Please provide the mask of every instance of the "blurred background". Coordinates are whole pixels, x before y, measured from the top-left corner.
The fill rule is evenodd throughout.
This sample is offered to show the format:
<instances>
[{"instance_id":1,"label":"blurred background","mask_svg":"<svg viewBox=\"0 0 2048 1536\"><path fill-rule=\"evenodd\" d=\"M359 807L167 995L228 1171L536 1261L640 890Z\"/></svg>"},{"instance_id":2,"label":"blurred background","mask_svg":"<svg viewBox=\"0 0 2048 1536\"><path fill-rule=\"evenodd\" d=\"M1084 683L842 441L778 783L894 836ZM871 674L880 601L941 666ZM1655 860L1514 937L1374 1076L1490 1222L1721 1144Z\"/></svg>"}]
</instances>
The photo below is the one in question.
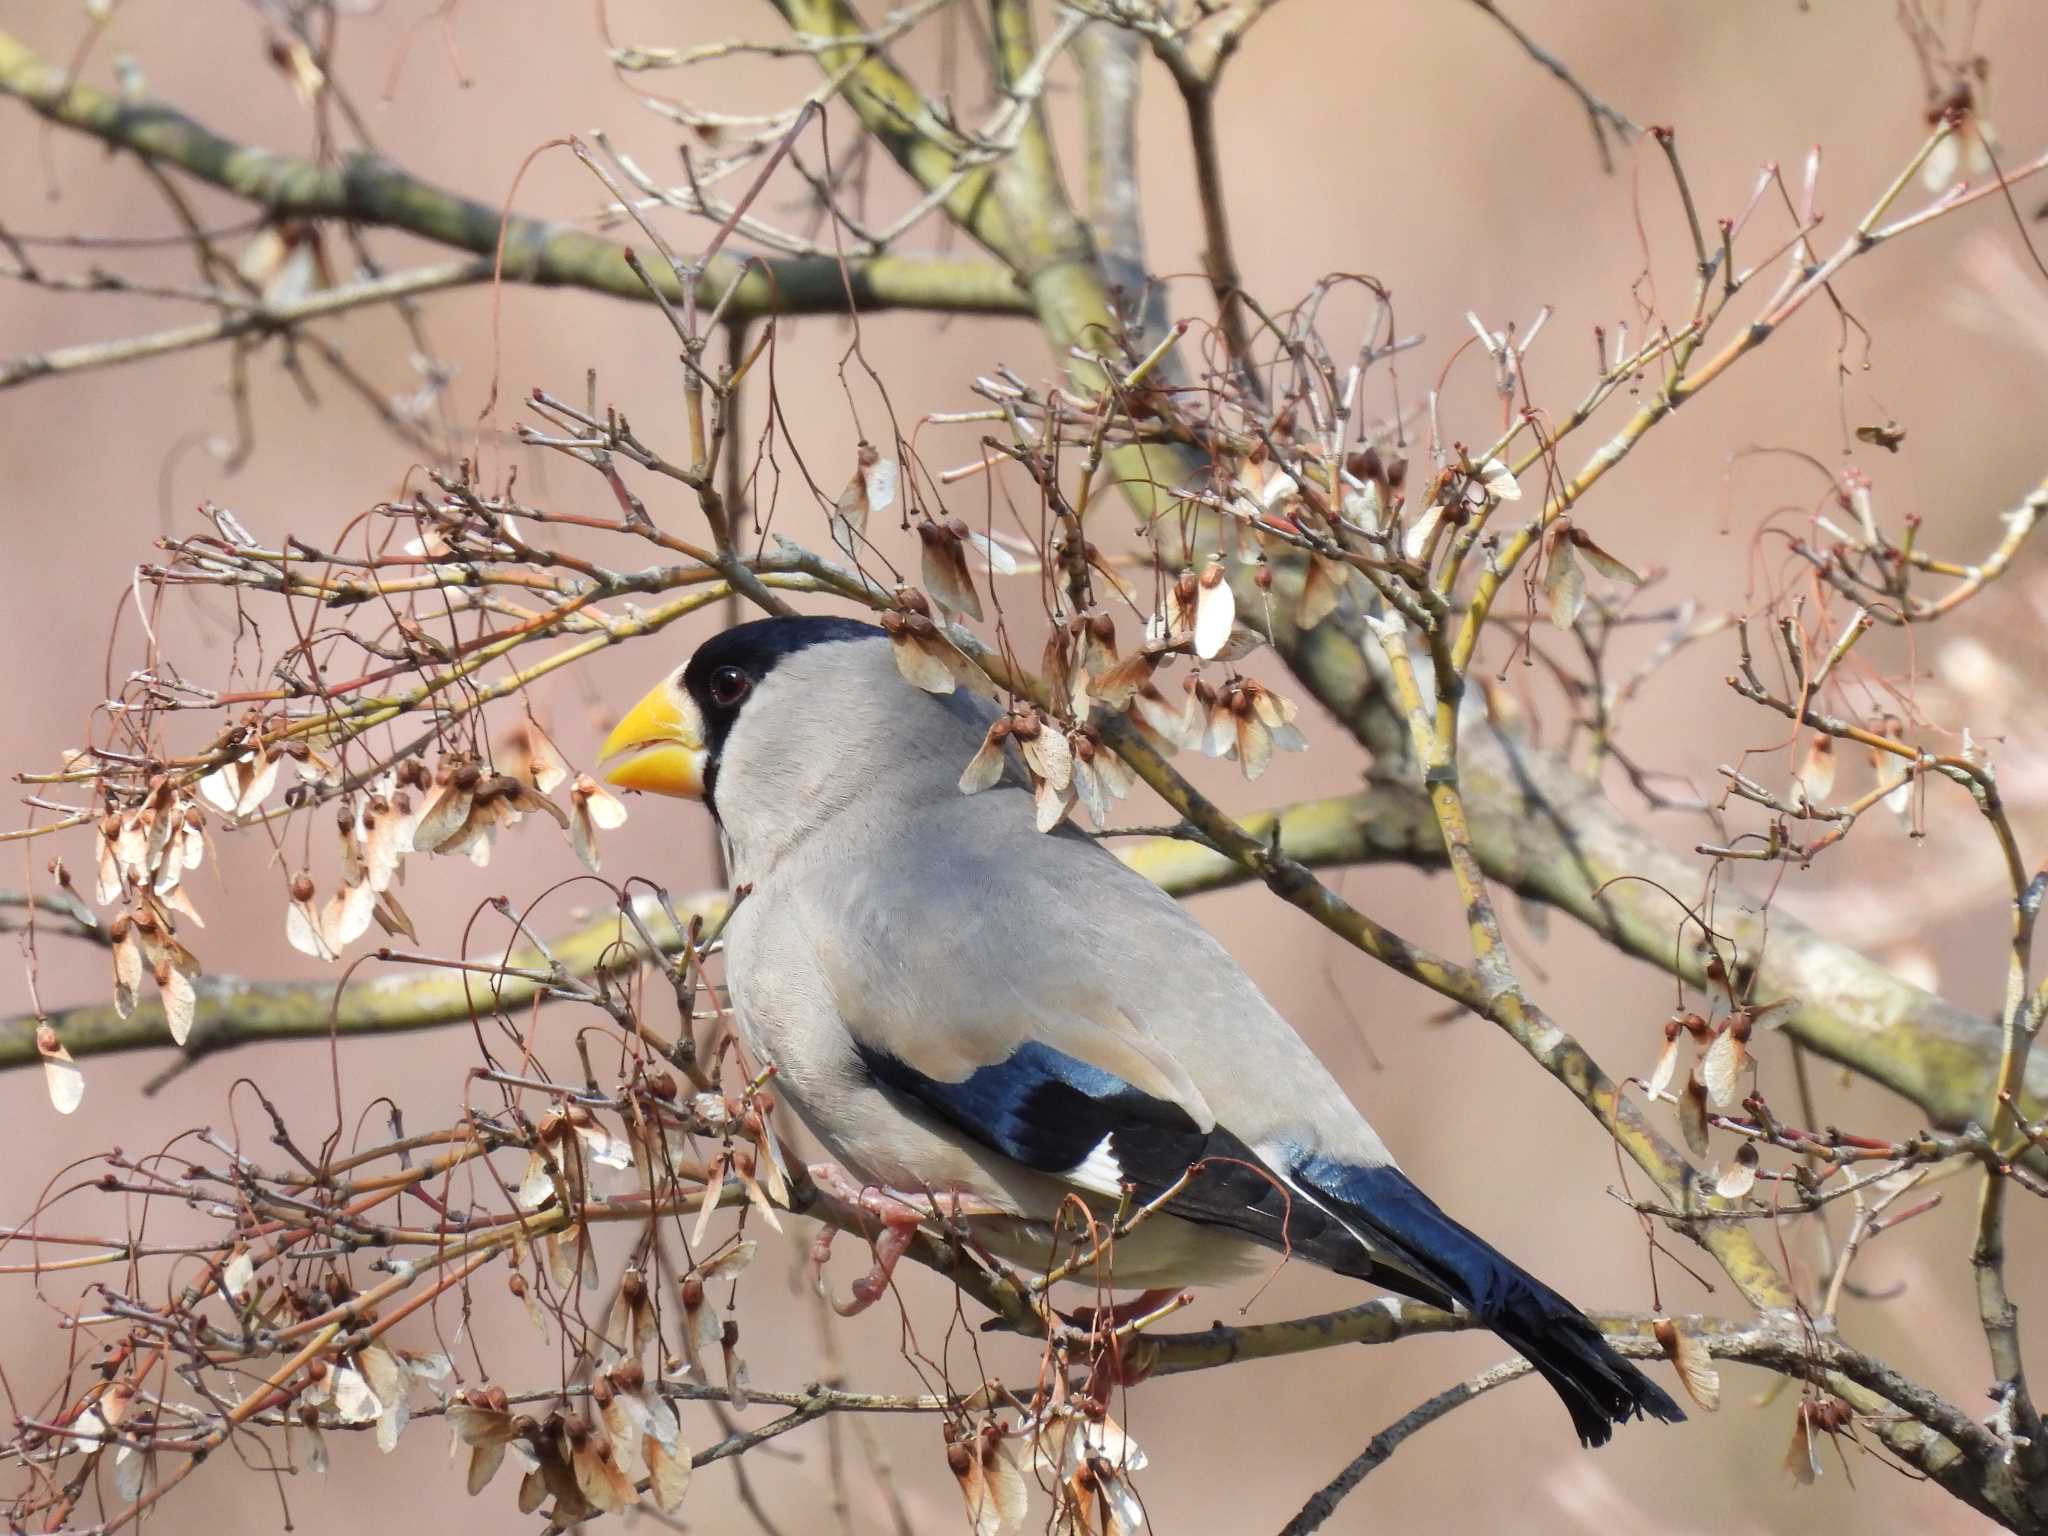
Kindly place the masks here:
<instances>
[{"instance_id":1,"label":"blurred background","mask_svg":"<svg viewBox=\"0 0 2048 1536\"><path fill-rule=\"evenodd\" d=\"M1370 272L1393 290L1400 330L1426 335L1407 378L1431 379L1479 316L1494 329L1553 311L1526 364L1536 400L1561 416L1591 380L1595 327L1634 317L1646 284L1682 313L1692 278L1682 216L1655 147L1626 146L1605 176L1580 105L1475 6L1290 0L1253 29L1220 98L1228 194L1248 288L1275 309L1333 270ZM1820 470L1772 447L1866 470L1887 527L1917 512L1924 546L1972 560L2042 473L2048 294L2007 208L1990 199L1854 263L1835 290L1869 336L1817 303L1611 474L1581 519L1605 547L1711 613L1754 605L1785 557L1759 530L1805 531L1828 489ZM130 571L212 498L271 543L291 531L319 542L407 482L413 458L331 377L307 398L270 347L251 359L247 461L223 467L236 427L220 349L39 382L0 396L0 509L13 576L0 611L0 765L50 769L136 654ZM1667 1263L1652 1281L1638 1222L1615 1198L1616 1155L1579 1108L1484 1022L1458 1019L1261 892L1195 904L1352 1091L1411 1173L1450 1209L1588 1308L1740 1309ZM1783 1475L1794 1397L1762 1374L1727 1365L1723 1408L1680 1429L1636 1428L1587 1456L1539 1383L1504 1388L1415 1438L1336 1513L1331 1531L1728 1532L1978 1529L1959 1504L1853 1450L1806 1490ZM1891 7L1855 0L1728 0L1713 7L1512 0L1514 19L1638 122L1673 124L1703 218L1737 213L1766 161L1796 174L1821 145L1822 252L1844 237L1926 135L1923 73ZM613 74L606 41L681 47L778 31L772 9L734 3L386 3L346 21L336 62L385 154L415 174L497 206L543 141L600 127L645 166L675 167L675 131L637 101L662 82ZM1504 1351L1477 1333L1261 1363L1138 1387L1121 1415L1152 1460L1139 1486L1159 1532L1274 1530L1383 1425ZM1782 871L1781 902L1982 1013L1998 1006L2006 922L1980 827L1945 794L1931 794L1927 840L1879 815L1810 871ZM655 310L574 292L508 287L422 301L456 421L538 386L580 401L586 368L650 441L682 441L673 337ZM85 1107L60 1121L30 1073L0 1079L1 1221L20 1217L68 1160L230 1121L230 1085L245 1074L319 1137L333 1116L326 1051L269 1046L209 1059L142 1099L166 1052L89 1061ZM158 1531L240 1536L289 1524L308 1533L514 1520L509 1476L469 1504L438 1425L421 1425L385 1460L365 1436L338 1448L330 1479L272 1479L219 1458L155 1516ZM2009 580L1911 653L1879 634L1870 656L1912 682L1931 722L1994 744L2035 855L2048 845L2048 757L2026 707L2043 677L2044 556L2030 548ZM312 154L311 118L267 53L262 8L229 0L127 0L82 67L109 88L124 54L157 93L235 140ZM1972 1187L1954 1183L1942 1208L1873 1246L1843 1320L1850 1339L1977 1412L1990 1381L1966 1263ZM17 236L175 234L166 206L136 165L0 102L0 221ZM1649 1071L1673 984L1574 930L1519 914L1509 934L1533 991L1615 1076ZM1639 761L1714 794L1714 766L1784 737L1722 685L1734 652L1726 636L1678 656L1629 707L1621 738ZM901 419L973 407L971 379L999 362L1039 380L1054 366L1030 321L883 315L863 322L860 341ZM2013 160L2048 137L2048 13L2014 0L1936 12L1956 46L1990 60L1988 114ZM218 887L197 886L208 971L270 977L322 973L283 944L272 847L250 835L221 840ZM850 470L857 433L838 374L850 327L821 318L784 324L775 373L791 443L830 494ZM348 1113L387 1093L416 1127L458 1117L473 1040L459 1029L339 1046ZM738 1313L755 1382L793 1388L826 1372L796 1224L751 1270ZM408 898L425 948L452 951L477 900L529 897L575 867L565 845L529 825L486 871L415 868ZM1140 143L1152 265L1198 274L1200 228L1179 101L1149 65ZM711 621L551 678L532 701L579 767L614 716ZM149 331L193 314L129 295L63 295L0 286L0 355ZM697 807L639 802L607 865L692 892L715 880L709 824ZM783 1532L830 1529L827 1430L818 1425L744 1460L762 1511ZM964 1527L933 1421L881 1418L867 1426L918 1533ZM1453 954L1464 944L1448 881L1375 868L1332 877L1351 901ZM1353 786L1358 754L1314 720L1315 750L1248 786L1225 764L1196 776L1234 810ZM1351 1285L1292 1265L1260 1292L1204 1294L1187 1321L1285 1318L1358 1300ZM16 1276L0 1367L17 1408L37 1403L67 1344ZM782 107L810 86L810 65L741 58L691 77L697 102L731 111ZM846 1383L879 1392L919 1390L890 1307L836 1328ZM374 310L325 327L358 370L392 394L420 387L404 326ZM498 441L485 464L557 510L614 515L599 480ZM223 603L170 603L158 637L189 677L216 682L228 655ZM512 203L537 216L587 220L602 193L560 150L526 167ZM81 6L0 0L0 22L49 60L69 60L88 33ZM1821 1066L1822 1117L1867 1134L1912 1130L1911 1109ZM109 988L101 952L44 940L38 984L46 1007L102 999ZM2048 1301L2040 1207L2014 1205L2012 1280L2031 1344ZM700 1474L683 1516L699 1532L757 1530L726 1463ZM852 1439L852 1529L886 1530L895 1516ZM823 547L824 518L787 468L777 527ZM950 1308L922 1274L904 1288L934 1352ZM1491 397L1470 358L1449 396L1483 426ZM1908 433L1896 457L1848 437L1852 426L1894 420ZM991 1369L1033 1374L1028 1343L983 1341ZM973 458L973 436L925 434L934 469ZM1649 818L1678 849L1708 835L1698 817ZM1171 291L1175 313L1208 314L1206 284L1184 276ZM21 966L0 967L0 1008L31 1006ZM40 879L50 848L34 842L0 887ZM1764 1045L1764 1081L1792 1101L1783 1046ZM691 508L657 482L651 513L686 526ZM1565 456L1574 465L1620 421L1624 400ZM433 259L425 245L380 233L388 260ZM198 189L201 217L226 221L240 205ZM1071 115L1072 75L1060 71L1048 99ZM946 46L936 39L900 52L917 69ZM88 264L96 253L37 249L40 259ZM157 271L190 275L175 247Z\"/></svg>"}]
</instances>

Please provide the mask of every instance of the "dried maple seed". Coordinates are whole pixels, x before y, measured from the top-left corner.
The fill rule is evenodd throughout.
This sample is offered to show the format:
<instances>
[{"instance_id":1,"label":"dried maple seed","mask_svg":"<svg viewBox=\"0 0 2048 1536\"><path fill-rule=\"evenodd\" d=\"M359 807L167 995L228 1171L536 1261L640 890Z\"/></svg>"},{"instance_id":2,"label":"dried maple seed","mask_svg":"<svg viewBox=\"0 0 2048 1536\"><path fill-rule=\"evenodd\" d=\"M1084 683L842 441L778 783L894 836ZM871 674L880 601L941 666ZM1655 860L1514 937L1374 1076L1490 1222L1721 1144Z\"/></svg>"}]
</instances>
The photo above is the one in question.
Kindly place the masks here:
<instances>
[{"instance_id":1,"label":"dried maple seed","mask_svg":"<svg viewBox=\"0 0 2048 1536\"><path fill-rule=\"evenodd\" d=\"M301 902L309 902L315 897L315 884L308 874L301 873L293 878L291 885L291 894L294 901Z\"/></svg>"}]
</instances>

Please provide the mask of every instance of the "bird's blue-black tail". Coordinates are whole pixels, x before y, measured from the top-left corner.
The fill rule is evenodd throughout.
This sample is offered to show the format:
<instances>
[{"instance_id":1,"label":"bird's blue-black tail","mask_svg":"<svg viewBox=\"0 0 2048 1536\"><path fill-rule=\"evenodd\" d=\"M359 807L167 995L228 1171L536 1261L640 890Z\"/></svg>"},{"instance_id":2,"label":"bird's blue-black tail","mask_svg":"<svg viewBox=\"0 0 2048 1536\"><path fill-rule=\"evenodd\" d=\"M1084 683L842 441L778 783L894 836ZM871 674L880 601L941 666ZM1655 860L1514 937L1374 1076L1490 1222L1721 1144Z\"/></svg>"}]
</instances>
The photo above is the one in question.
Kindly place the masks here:
<instances>
[{"instance_id":1,"label":"bird's blue-black tail","mask_svg":"<svg viewBox=\"0 0 2048 1536\"><path fill-rule=\"evenodd\" d=\"M1565 1403L1583 1444L1604 1445L1616 1424L1641 1415L1681 1423L1686 1416L1665 1392L1609 1346L1595 1325L1574 1306L1447 1215L1395 1167L1358 1168L1315 1157L1293 1170L1300 1187L1374 1250L1354 1272L1402 1288L1389 1269L1404 1272L1451 1297L1530 1361ZM1341 1270L1347 1266L1319 1253L1319 1260Z\"/></svg>"}]
</instances>

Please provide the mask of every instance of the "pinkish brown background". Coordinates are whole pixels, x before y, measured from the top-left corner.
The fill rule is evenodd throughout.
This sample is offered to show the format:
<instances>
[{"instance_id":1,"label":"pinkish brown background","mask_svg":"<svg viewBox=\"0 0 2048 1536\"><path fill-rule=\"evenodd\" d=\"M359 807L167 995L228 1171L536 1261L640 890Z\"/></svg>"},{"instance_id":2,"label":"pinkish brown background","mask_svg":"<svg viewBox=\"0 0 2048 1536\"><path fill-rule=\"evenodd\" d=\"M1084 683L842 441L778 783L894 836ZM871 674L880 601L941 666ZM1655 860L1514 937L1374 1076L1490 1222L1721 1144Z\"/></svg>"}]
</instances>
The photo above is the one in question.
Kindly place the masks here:
<instances>
[{"instance_id":1,"label":"pinkish brown background","mask_svg":"<svg viewBox=\"0 0 2048 1536\"><path fill-rule=\"evenodd\" d=\"M1221 101L1231 207L1249 286L1283 304L1328 270L1370 271L1395 290L1402 329L1430 337L1409 377L1428 377L1465 335L1468 307L1495 325L1556 309L1528 364L1536 398L1561 413L1585 388L1596 326L1630 314L1646 236L1665 308L1680 309L1689 277L1679 213L1655 151L1630 152L1603 178L1579 106L1473 6L1292 0L1253 31ZM1920 512L1927 545L1967 558L2042 473L2048 301L2003 208L1987 203L1857 262L1837 290L1876 337L1838 382L1836 321L1819 305L1663 428L1605 484L1584 517L1602 543L1712 611L1748 605L1783 550L1752 539L1766 520L1797 529L1820 497L1810 468L1730 456L1766 444L1841 462L1844 424L1896 418L1910 434L1896 459L1855 444L1888 521ZM231 478L202 446L230 430L218 350L44 382L0 396L0 505L12 578L0 616L0 766L49 768L136 653L132 612L109 664L106 640L138 560L212 497L272 542L289 530L319 539L402 484L409 457L332 381L309 409L269 349L254 362L255 452ZM1611 1195L1616 1157L1579 1108L1485 1024L1458 1020L1264 895L1235 893L1196 904L1351 1089L1411 1172L1453 1210L1588 1307L1653 1305L1640 1229ZM1587 1532L1968 1531L1981 1523L1947 1498L1857 1454L1802 1491L1780 1472L1793 1410L1762 1374L1727 1366L1724 1408L1679 1430L1639 1427L1585 1456L1539 1384L1504 1389L1413 1440L1338 1511L1330 1531ZM1858 0L1649 5L1515 0L1512 14L1601 93L1642 120L1674 124L1705 217L1739 209L1761 164L1825 146L1820 247L1831 250L1921 139L1921 80L1889 6ZM395 0L346 27L340 65L388 154L417 175L498 202L540 142L601 126L650 167L674 166L673 135L608 68L593 6L471 0L447 20L461 75L424 0ZM1257 1364L1139 1387L1124 1416L1153 1461L1141 1487L1159 1532L1272 1531L1388 1421L1503 1351L1473 1334ZM1939 804L1924 846L1879 817L1812 872L1786 874L1783 899L1851 940L1935 969L1947 996L1985 1012L1998 1003L2004 922L1969 818ZM510 398L538 385L578 399L587 366L651 439L680 440L674 341L654 310L574 293L507 289L494 344L492 295L481 289L424 301L434 343L458 368L453 408L473 420L495 375ZM161 1054L88 1061L85 1108L60 1121L30 1073L0 1081L8 1183L0 1219L23 1215L62 1164L116 1142L132 1150L229 1118L229 1084L246 1073L319 1135L332 1111L324 1051L278 1046L208 1060L143 1102ZM104 84L113 52L132 54L154 90L233 138L307 153L310 119L264 56L253 9L221 0L128 0L86 69ZM1969 1183L1953 1184L1943 1209L1874 1247L1858 1277L1897 1299L1847 1304L1849 1337L1977 1411L1990 1375L1968 1292ZM1961 625L1984 650L1924 636L1919 676L1939 718L1997 738L2036 856L2048 845L2043 762L2020 707L2040 678L2042 551ZM165 206L133 166L0 104L0 217L18 233L146 234L172 229ZM510 1476L469 1504L438 1425L418 1426L388 1461L365 1439L342 1449L326 1487L303 1475L286 1484L296 1528L316 1533L514 1521ZM1547 941L1511 914L1511 933L1534 990L1616 1075L1650 1067L1672 985L1555 921ZM888 316L865 323L865 348L903 418L971 406L967 382L998 360L1039 378L1051 364L1029 323ZM1733 653L1724 639L1683 656L1632 707L1623 742L1705 790L1716 763L1783 738L1720 685ZM269 976L318 972L285 947L269 845L243 835L197 887L209 971ZM338 1062L351 1110L386 1092L419 1127L460 1113L466 1030L342 1044ZM844 479L855 434L834 372L847 328L819 319L788 326L776 371L796 447L828 487ZM2048 19L2010 0L1984 6L1975 45L1994 61L1991 111L2015 159L2048 136ZM523 899L572 868L567 850L529 827L487 872L415 869L408 899L429 947L452 950L474 901L497 892ZM752 1270L739 1312L756 1382L794 1388L822 1371L793 1241ZM1150 71L1141 156L1154 266L1194 271L1200 230L1176 101ZM121 297L55 297L17 285L0 289L0 352L14 353L166 326L193 312ZM688 648L679 633L549 682L536 700L572 757L587 765L608 716ZM238 1536L283 1524L274 1484L221 1455L163 1509L158 1530ZM640 802L609 863L690 891L710 879L708 824L697 808ZM815 1426L746 1463L781 1530L830 1529L825 1430ZM615 40L673 46L777 31L768 6L612 2L603 8ZM1426 943L1458 949L1457 903L1444 880L1382 868L1337 877L1348 896ZM963 1528L932 1421L875 1422L919 1533ZM1318 725L1319 750L1249 787L1215 764L1200 779L1235 808L1349 787L1358 761ZM34 1405L64 1346L19 1276L0 1362L13 1403ZM1279 1318L1357 1300L1353 1286L1292 1266L1260 1295L1204 1295L1189 1319ZM848 1383L880 1391L918 1390L887 1309L840 1328ZM731 108L781 103L808 87L807 68L742 62L700 78L700 100ZM392 390L411 386L403 328L377 312L329 328L357 366ZM589 178L558 150L527 171L515 202L530 213L579 219L598 201ZM2042 1208L2025 1199L2013 1207L2013 1278L2028 1342L2040 1347ZM48 1006L100 998L108 987L99 953L45 941L39 981ZM5 0L0 21L49 58L68 58L84 27L77 6ZM160 637L189 675L209 681L226 657L217 622L173 601ZM570 510L610 514L596 479L499 449L528 493ZM1910 1109L1823 1071L1824 1113L1866 1132L1911 1129ZM693 1531L754 1530L726 1465L701 1473L684 1513ZM1713 1312L1732 1303L1663 1266L1664 1306ZM888 1528L876 1487L854 1451L852 1528ZM822 542L822 518L791 477L777 525ZM944 1299L921 1278L907 1287L913 1318L943 1328ZM994 1341L993 1368L1031 1375L1028 1345ZM971 438L931 436L934 466L971 458ZM0 1007L29 1006L18 966L0 969ZM688 503L655 485L653 515L687 527ZM1763 1080L1791 1099L1786 1057L1766 1046ZM439 259L417 242L377 236L389 259ZM41 844L14 847L16 887L48 856ZM1703 827L1666 816L1661 835L1690 848ZM1182 283L1175 304L1206 313L1200 285ZM700 1447L717 1434L700 1412L685 1427ZM176 255L129 269L188 275Z\"/></svg>"}]
</instances>

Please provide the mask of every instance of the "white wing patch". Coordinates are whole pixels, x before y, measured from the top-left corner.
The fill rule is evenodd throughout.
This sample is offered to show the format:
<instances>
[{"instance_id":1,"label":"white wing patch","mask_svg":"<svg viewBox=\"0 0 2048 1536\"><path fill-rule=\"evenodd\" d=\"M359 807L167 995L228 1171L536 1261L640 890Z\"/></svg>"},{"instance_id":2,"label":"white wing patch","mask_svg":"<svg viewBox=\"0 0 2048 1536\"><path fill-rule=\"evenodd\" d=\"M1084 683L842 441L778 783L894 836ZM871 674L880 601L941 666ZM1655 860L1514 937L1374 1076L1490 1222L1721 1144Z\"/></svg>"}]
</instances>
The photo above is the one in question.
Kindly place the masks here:
<instances>
[{"instance_id":1,"label":"white wing patch","mask_svg":"<svg viewBox=\"0 0 2048 1536\"><path fill-rule=\"evenodd\" d=\"M1065 1181L1089 1192L1113 1198L1120 1197L1125 1179L1120 1163L1111 1146L1112 1137L1106 1135L1080 1162L1059 1176Z\"/></svg>"}]
</instances>

